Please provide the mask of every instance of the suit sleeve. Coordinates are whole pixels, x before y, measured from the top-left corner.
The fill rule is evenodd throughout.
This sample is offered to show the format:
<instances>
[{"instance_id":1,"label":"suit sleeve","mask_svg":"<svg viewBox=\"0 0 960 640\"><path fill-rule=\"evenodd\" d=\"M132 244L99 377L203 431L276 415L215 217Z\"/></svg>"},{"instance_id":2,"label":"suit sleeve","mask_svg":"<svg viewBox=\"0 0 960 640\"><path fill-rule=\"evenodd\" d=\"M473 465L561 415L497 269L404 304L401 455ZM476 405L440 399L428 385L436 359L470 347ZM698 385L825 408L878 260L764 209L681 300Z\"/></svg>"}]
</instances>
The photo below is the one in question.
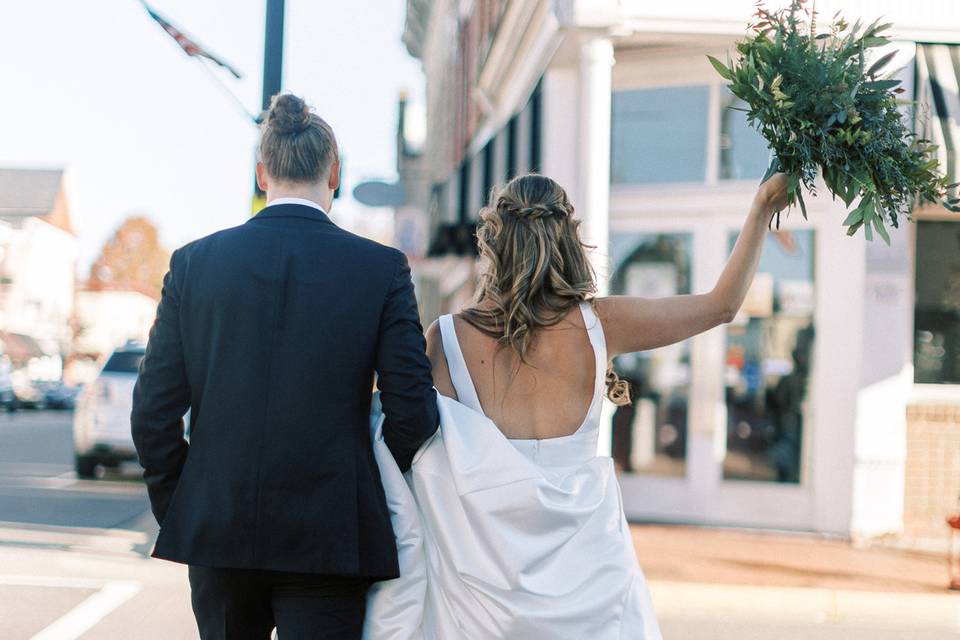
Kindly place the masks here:
<instances>
[{"instance_id":1,"label":"suit sleeve","mask_svg":"<svg viewBox=\"0 0 960 640\"><path fill-rule=\"evenodd\" d=\"M402 253L382 310L376 361L381 402L385 416L383 431L384 439L402 472L410 468L415 452L436 431L439 418L430 364L425 352L426 344L420 320L409 265Z\"/></svg>"},{"instance_id":2,"label":"suit sleeve","mask_svg":"<svg viewBox=\"0 0 960 640\"><path fill-rule=\"evenodd\" d=\"M188 454L188 445L184 438L184 416L190 406L191 392L187 379L180 330L180 298L175 270L177 252L171 257L170 268L164 279L161 298L133 395L131 430L140 463L144 468L144 477L155 518L162 524Z\"/></svg>"}]
</instances>

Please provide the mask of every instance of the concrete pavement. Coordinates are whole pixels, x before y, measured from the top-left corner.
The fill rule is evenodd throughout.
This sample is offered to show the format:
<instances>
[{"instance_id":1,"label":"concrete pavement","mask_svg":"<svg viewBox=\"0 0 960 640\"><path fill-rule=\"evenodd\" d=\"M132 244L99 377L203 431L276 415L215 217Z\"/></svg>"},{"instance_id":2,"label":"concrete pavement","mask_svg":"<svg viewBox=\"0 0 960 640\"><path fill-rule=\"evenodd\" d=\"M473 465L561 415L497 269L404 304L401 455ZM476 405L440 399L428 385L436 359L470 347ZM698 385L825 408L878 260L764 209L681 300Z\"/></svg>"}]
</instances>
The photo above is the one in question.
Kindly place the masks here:
<instances>
[{"instance_id":1,"label":"concrete pavement","mask_svg":"<svg viewBox=\"0 0 960 640\"><path fill-rule=\"evenodd\" d=\"M858 548L846 540L810 534L659 525L633 525L632 531L638 557L648 577L659 580L711 584L822 588L840 590L947 594L947 565L944 557L878 546ZM956 597L960 603L960 593L950 593Z\"/></svg>"}]
</instances>

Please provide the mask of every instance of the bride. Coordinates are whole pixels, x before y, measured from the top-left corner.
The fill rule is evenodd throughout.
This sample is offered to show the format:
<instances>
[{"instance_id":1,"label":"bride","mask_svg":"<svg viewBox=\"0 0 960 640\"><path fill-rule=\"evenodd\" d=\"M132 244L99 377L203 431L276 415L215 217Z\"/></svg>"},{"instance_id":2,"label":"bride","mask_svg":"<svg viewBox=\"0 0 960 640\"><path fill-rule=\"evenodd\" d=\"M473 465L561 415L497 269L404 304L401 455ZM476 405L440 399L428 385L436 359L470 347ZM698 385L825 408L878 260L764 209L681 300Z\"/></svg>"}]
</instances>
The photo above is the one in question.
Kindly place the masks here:
<instances>
[{"instance_id":1,"label":"bride","mask_svg":"<svg viewBox=\"0 0 960 640\"><path fill-rule=\"evenodd\" d=\"M364 638L380 639L652 640L661 638L646 582L636 557L612 461L596 454L602 399L629 402L626 386L609 367L613 356L670 345L731 320L740 308L755 273L771 215L786 205L786 178L779 173L760 187L726 267L710 293L662 298L596 297L596 282L568 195L555 181L541 175L523 175L508 183L482 212L478 236L482 271L475 303L458 314L443 316L426 331L442 425L435 436L422 447L406 477L401 475L378 433L382 418L375 409L373 424L375 446L400 552L401 578L376 584L369 595Z\"/></svg>"}]
</instances>

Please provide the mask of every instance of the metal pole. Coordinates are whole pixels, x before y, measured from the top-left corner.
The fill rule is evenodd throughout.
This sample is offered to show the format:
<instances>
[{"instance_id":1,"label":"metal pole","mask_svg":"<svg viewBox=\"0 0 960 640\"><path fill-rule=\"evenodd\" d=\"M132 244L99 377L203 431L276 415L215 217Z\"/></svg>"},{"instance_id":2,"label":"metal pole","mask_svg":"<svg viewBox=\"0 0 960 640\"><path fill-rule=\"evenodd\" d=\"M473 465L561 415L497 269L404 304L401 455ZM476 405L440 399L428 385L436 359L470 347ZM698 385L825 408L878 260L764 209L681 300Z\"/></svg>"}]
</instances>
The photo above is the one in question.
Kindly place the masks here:
<instances>
[{"instance_id":1,"label":"metal pole","mask_svg":"<svg viewBox=\"0 0 960 640\"><path fill-rule=\"evenodd\" d=\"M262 94L262 109L264 113L269 107L271 98L281 91L284 29L284 14L285 0L267 0L265 27L263 77Z\"/></svg>"},{"instance_id":2,"label":"metal pole","mask_svg":"<svg viewBox=\"0 0 960 640\"><path fill-rule=\"evenodd\" d=\"M262 96L262 109L258 122L263 120L270 105L271 98L281 92L282 78L283 46L284 28L284 12L285 0L266 0L266 7ZM254 175L254 190L252 208L254 214L266 205L266 194L259 188Z\"/></svg>"}]
</instances>

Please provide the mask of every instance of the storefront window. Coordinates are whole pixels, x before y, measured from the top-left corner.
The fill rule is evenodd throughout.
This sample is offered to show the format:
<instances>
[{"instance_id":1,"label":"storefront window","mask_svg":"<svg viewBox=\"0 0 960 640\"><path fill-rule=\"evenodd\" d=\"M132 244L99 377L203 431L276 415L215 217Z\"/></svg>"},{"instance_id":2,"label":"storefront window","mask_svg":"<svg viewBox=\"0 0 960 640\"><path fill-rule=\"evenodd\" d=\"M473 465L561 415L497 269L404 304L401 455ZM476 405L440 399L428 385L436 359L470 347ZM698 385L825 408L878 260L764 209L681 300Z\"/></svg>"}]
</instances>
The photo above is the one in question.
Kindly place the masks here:
<instances>
[{"instance_id":1,"label":"storefront window","mask_svg":"<svg viewBox=\"0 0 960 640\"><path fill-rule=\"evenodd\" d=\"M690 344L686 342L640 353L621 355L615 359L614 366L619 375L630 383L633 397L632 406L618 407L613 419L612 453L617 469L623 472L641 472L683 476L685 469L690 373ZM618 266L611 281L611 290L616 294L649 297L660 297L690 293L692 235L678 234L614 234L611 238L611 254Z\"/></svg>"},{"instance_id":2,"label":"storefront window","mask_svg":"<svg viewBox=\"0 0 960 640\"><path fill-rule=\"evenodd\" d=\"M613 92L612 100L611 179L612 184L635 184L693 182L705 182L709 86L670 87L620 91Z\"/></svg>"},{"instance_id":3,"label":"storefront window","mask_svg":"<svg viewBox=\"0 0 960 640\"><path fill-rule=\"evenodd\" d=\"M727 180L757 179L763 176L769 163L770 155L769 147L761 135L748 124L744 109L746 104L724 88L722 101L719 151L720 155L719 170L719 179Z\"/></svg>"},{"instance_id":4,"label":"storefront window","mask_svg":"<svg viewBox=\"0 0 960 640\"><path fill-rule=\"evenodd\" d=\"M738 316L727 328L725 391L728 423L724 478L798 483L800 479L807 392L814 336L814 231L779 231L768 234L757 274ZM730 250L737 239L734 233L730 239Z\"/></svg>"},{"instance_id":5,"label":"storefront window","mask_svg":"<svg viewBox=\"0 0 960 640\"><path fill-rule=\"evenodd\" d=\"M960 224L950 221L921 221L917 223L915 325L914 351L915 383L960 384Z\"/></svg>"}]
</instances>

